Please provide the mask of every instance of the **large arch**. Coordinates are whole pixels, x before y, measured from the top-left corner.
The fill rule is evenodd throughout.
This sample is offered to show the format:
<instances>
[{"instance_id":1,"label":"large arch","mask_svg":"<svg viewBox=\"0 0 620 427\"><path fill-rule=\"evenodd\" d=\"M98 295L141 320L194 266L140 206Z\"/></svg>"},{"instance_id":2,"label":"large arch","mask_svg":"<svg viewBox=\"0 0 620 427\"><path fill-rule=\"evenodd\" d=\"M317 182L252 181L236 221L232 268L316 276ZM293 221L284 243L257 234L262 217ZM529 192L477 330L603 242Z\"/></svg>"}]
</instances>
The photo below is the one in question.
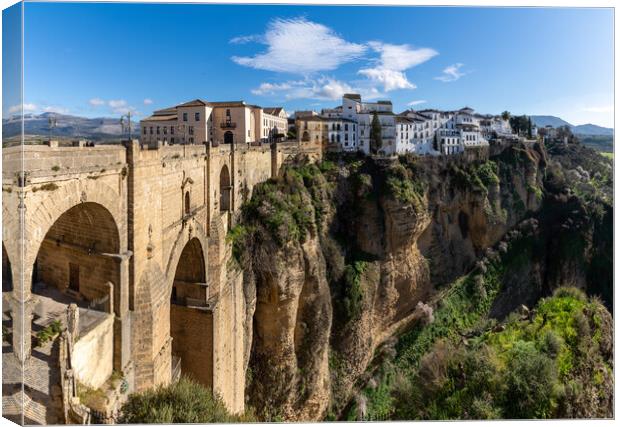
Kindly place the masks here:
<instances>
[{"instance_id":1,"label":"large arch","mask_svg":"<svg viewBox=\"0 0 620 427\"><path fill-rule=\"evenodd\" d=\"M25 248L24 265L29 267L33 264L41 243L49 229L65 212L74 207L88 202L98 204L108 212L116 224L119 237L119 250L122 252L126 250L126 225L123 198L120 193L105 183L93 180L73 180L62 185L56 190L49 192L41 199L34 199L31 203L37 206L32 215L28 214L24 226L24 232L27 243Z\"/></svg>"},{"instance_id":2,"label":"large arch","mask_svg":"<svg viewBox=\"0 0 620 427\"><path fill-rule=\"evenodd\" d=\"M227 165L223 165L219 175L220 201L220 211L222 212L231 211L231 180L229 171Z\"/></svg>"},{"instance_id":3,"label":"large arch","mask_svg":"<svg viewBox=\"0 0 620 427\"><path fill-rule=\"evenodd\" d=\"M172 339L171 354L171 374L172 380L176 380L181 373L191 377L208 387L213 387L213 319L209 304L209 292L204 247L202 243L197 237L192 237L184 246L175 270L172 288L170 294L170 335Z\"/></svg>"},{"instance_id":4,"label":"large arch","mask_svg":"<svg viewBox=\"0 0 620 427\"><path fill-rule=\"evenodd\" d=\"M39 247L33 269L33 277L47 285L52 286L63 293L69 293L89 302L104 297L109 292L106 283L110 282L117 285L120 283L120 271L118 261L109 254L118 254L120 247L120 237L118 227L110 212L100 204L92 202L84 202L70 208L57 218L43 238Z\"/></svg>"}]
</instances>

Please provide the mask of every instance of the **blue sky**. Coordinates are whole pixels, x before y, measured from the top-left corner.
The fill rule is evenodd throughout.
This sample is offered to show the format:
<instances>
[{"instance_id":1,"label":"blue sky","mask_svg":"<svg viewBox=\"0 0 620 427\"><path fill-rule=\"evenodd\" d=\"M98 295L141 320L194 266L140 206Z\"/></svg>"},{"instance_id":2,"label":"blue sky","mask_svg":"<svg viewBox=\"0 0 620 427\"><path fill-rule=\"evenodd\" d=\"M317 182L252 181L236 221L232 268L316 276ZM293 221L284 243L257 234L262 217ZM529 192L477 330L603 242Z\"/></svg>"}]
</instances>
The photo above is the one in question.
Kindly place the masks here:
<instances>
[{"instance_id":1,"label":"blue sky","mask_svg":"<svg viewBox=\"0 0 620 427\"><path fill-rule=\"evenodd\" d=\"M409 108L458 108L468 105L483 113L498 113L506 109L516 114L555 114L574 124L592 123L613 126L613 13L612 9L374 7L127 4L67 4L30 2L25 4L25 86L24 101L27 112L55 111L88 116L115 116L130 109L142 117L157 109L199 97L211 101L241 100L265 106L283 105L288 111L336 106L343 92L356 91L368 99L392 99L396 112ZM4 115L12 106L4 102Z\"/></svg>"}]
</instances>

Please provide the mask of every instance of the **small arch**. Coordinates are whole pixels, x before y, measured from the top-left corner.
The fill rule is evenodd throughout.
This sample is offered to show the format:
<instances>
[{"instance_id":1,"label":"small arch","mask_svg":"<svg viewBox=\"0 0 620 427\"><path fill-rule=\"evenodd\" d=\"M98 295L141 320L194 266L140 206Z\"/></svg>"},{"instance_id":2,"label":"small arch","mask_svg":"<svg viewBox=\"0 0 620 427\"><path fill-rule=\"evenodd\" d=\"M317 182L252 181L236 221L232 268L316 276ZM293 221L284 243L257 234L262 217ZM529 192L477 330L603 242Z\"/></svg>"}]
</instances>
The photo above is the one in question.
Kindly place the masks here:
<instances>
[{"instance_id":1,"label":"small arch","mask_svg":"<svg viewBox=\"0 0 620 427\"><path fill-rule=\"evenodd\" d=\"M230 131L226 131L224 135L224 143L227 144L233 144L233 133Z\"/></svg>"},{"instance_id":2,"label":"small arch","mask_svg":"<svg viewBox=\"0 0 620 427\"><path fill-rule=\"evenodd\" d=\"M12 269L11 262L8 256L8 254L3 241L2 246L2 292L10 292L13 290Z\"/></svg>"},{"instance_id":3,"label":"small arch","mask_svg":"<svg viewBox=\"0 0 620 427\"><path fill-rule=\"evenodd\" d=\"M227 165L224 165L221 170L219 179L220 189L220 211L222 212L229 211L231 203L230 202L231 191L230 174Z\"/></svg>"},{"instance_id":4,"label":"small arch","mask_svg":"<svg viewBox=\"0 0 620 427\"><path fill-rule=\"evenodd\" d=\"M184 203L184 207L185 215L189 215L191 210L190 205L190 196L189 191L187 191L185 192Z\"/></svg>"}]
</instances>

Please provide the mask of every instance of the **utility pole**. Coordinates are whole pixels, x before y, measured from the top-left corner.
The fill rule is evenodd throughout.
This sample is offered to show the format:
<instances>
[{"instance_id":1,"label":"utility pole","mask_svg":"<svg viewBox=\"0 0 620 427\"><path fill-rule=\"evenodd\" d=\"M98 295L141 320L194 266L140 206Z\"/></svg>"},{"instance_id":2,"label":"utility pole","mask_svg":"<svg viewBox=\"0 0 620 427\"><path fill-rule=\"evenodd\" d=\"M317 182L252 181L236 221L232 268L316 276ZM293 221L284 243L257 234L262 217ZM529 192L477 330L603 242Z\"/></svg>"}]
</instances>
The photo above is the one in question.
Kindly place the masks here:
<instances>
[{"instance_id":1,"label":"utility pole","mask_svg":"<svg viewBox=\"0 0 620 427\"><path fill-rule=\"evenodd\" d=\"M51 115L48 117L49 137L49 141L53 140L52 139L52 131L56 126L57 122L57 118L55 116Z\"/></svg>"},{"instance_id":2,"label":"utility pole","mask_svg":"<svg viewBox=\"0 0 620 427\"><path fill-rule=\"evenodd\" d=\"M131 118L131 111L127 111L129 112L125 115L122 115L120 119L121 131L122 133L125 129L125 117L127 120L127 126L126 126L128 130L128 138L131 142L132 136L132 130L131 125L132 127Z\"/></svg>"}]
</instances>

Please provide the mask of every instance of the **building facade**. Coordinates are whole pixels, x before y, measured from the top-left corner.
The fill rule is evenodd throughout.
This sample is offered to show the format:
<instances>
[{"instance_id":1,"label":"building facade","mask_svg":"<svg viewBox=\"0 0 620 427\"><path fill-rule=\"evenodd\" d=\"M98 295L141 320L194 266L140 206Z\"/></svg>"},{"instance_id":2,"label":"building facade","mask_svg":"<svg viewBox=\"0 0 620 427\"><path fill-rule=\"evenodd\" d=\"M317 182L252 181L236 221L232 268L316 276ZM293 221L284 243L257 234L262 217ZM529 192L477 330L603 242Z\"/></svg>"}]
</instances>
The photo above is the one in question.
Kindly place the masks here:
<instances>
[{"instance_id":1,"label":"building facade","mask_svg":"<svg viewBox=\"0 0 620 427\"><path fill-rule=\"evenodd\" d=\"M173 144L202 144L208 141L211 144L257 144L270 142L283 139L286 135L288 128L286 112L280 107L273 107L266 109L240 101L222 102L211 102L198 99L169 108L156 111L150 116L140 121L142 143L154 145L159 141L164 145Z\"/></svg>"}]
</instances>

